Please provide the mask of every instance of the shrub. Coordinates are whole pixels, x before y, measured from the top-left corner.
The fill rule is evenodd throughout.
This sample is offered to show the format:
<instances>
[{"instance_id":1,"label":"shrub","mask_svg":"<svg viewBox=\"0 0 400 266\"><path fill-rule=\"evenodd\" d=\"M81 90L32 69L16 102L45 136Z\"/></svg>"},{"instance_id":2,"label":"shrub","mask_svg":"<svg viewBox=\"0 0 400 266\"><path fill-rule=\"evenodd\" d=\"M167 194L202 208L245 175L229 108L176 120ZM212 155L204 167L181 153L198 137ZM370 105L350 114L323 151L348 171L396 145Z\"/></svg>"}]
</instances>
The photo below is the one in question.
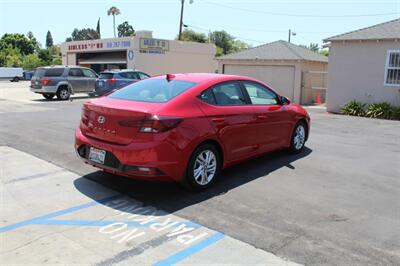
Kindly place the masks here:
<instances>
[{"instance_id":1,"label":"shrub","mask_svg":"<svg viewBox=\"0 0 400 266\"><path fill-rule=\"evenodd\" d=\"M393 119L394 117L394 111L395 107L391 106L391 104L387 102L383 102L379 103L374 103L369 105L366 111L366 116L369 117L374 118Z\"/></svg>"},{"instance_id":2,"label":"shrub","mask_svg":"<svg viewBox=\"0 0 400 266\"><path fill-rule=\"evenodd\" d=\"M343 114L355 116L364 116L365 114L365 110L366 104L365 104L354 100L344 105L341 109L341 113Z\"/></svg>"},{"instance_id":3,"label":"shrub","mask_svg":"<svg viewBox=\"0 0 400 266\"><path fill-rule=\"evenodd\" d=\"M393 107L393 119L396 120L400 120L400 107Z\"/></svg>"}]
</instances>

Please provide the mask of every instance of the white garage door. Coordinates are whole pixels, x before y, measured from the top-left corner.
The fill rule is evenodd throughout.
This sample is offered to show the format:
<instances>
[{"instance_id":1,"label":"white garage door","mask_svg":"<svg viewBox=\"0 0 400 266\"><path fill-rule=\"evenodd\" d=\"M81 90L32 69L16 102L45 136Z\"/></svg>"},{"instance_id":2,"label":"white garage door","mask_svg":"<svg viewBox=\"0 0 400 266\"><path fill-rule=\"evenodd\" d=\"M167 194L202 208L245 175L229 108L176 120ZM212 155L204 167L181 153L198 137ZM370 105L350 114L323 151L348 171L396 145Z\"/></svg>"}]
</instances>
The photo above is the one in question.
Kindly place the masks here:
<instances>
[{"instance_id":1,"label":"white garage door","mask_svg":"<svg viewBox=\"0 0 400 266\"><path fill-rule=\"evenodd\" d=\"M259 80L265 83L275 90L276 92L293 100L294 92L294 66L265 66L243 65L224 65L224 74L230 74L248 76Z\"/></svg>"}]
</instances>

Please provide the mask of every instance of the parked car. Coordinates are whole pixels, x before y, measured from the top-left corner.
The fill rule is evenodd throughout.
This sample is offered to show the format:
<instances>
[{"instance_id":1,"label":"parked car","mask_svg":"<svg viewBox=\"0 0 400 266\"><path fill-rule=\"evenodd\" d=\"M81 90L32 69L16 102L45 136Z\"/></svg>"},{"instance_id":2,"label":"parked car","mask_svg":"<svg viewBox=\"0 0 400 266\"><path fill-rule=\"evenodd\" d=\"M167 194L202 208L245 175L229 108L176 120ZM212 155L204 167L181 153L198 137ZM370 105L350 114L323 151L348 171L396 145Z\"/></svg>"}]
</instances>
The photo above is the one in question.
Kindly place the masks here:
<instances>
[{"instance_id":1,"label":"parked car","mask_svg":"<svg viewBox=\"0 0 400 266\"><path fill-rule=\"evenodd\" d=\"M78 93L90 93L94 92L95 84L98 75L91 69L77 66L52 66L50 67L41 67L37 68L32 78L30 87L32 92L42 94L45 99L52 99L55 95L60 100L68 100L71 94Z\"/></svg>"},{"instance_id":2,"label":"parked car","mask_svg":"<svg viewBox=\"0 0 400 266\"><path fill-rule=\"evenodd\" d=\"M199 190L209 187L215 180L216 175L226 167L252 157L276 150L286 149L297 154L302 150L309 134L310 126L310 117L302 107L279 95L265 84L252 78L240 76L211 74L170 74L151 78L137 82L115 91L106 96L91 100L84 104L80 126L76 131L75 140L75 148L79 156L87 163L111 173L150 180L169 180L181 182L191 189Z\"/></svg>"},{"instance_id":3,"label":"parked car","mask_svg":"<svg viewBox=\"0 0 400 266\"><path fill-rule=\"evenodd\" d=\"M112 70L106 71L100 73L99 77L95 85L95 95L102 95L113 90L134 82L141 80L146 79L150 77L149 75L140 71L134 70Z\"/></svg>"},{"instance_id":4,"label":"parked car","mask_svg":"<svg viewBox=\"0 0 400 266\"><path fill-rule=\"evenodd\" d=\"M27 70L25 71L23 71L23 79L26 80L31 80L32 77L35 71Z\"/></svg>"},{"instance_id":5,"label":"parked car","mask_svg":"<svg viewBox=\"0 0 400 266\"><path fill-rule=\"evenodd\" d=\"M9 80L12 82L18 82L18 81L23 79L23 70L22 68L6 67L0 67L0 79L3 80Z\"/></svg>"}]
</instances>

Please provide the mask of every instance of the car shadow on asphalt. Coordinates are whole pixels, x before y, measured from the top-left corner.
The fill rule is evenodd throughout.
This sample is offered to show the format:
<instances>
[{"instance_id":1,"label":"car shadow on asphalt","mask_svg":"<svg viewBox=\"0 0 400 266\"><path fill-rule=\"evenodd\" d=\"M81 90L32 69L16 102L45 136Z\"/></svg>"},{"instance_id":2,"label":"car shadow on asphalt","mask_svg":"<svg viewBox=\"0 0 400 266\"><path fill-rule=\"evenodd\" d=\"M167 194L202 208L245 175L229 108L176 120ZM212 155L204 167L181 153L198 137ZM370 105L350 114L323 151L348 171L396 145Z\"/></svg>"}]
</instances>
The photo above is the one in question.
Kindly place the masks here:
<instances>
[{"instance_id":1,"label":"car shadow on asphalt","mask_svg":"<svg viewBox=\"0 0 400 266\"><path fill-rule=\"evenodd\" d=\"M167 182L144 181L127 178L99 171L94 172L81 177L75 180L74 184L78 191L93 199L99 199L99 192L86 180L88 179L100 184L108 188L139 201L165 211L171 213L214 197L225 193L259 178L268 178L269 174L283 167L287 167L295 171L292 163L307 156L313 152L306 146L300 154L289 154L284 151L280 151L268 154L236 165L228 168L221 172L213 186L206 190L199 192L188 192L177 183Z\"/></svg>"},{"instance_id":2,"label":"car shadow on asphalt","mask_svg":"<svg viewBox=\"0 0 400 266\"><path fill-rule=\"evenodd\" d=\"M86 95L84 96L71 96L69 100L67 101L58 100L55 96L53 99L33 99L30 101L47 103L58 102L65 102L77 100L86 99L91 99L95 97L91 96Z\"/></svg>"}]
</instances>

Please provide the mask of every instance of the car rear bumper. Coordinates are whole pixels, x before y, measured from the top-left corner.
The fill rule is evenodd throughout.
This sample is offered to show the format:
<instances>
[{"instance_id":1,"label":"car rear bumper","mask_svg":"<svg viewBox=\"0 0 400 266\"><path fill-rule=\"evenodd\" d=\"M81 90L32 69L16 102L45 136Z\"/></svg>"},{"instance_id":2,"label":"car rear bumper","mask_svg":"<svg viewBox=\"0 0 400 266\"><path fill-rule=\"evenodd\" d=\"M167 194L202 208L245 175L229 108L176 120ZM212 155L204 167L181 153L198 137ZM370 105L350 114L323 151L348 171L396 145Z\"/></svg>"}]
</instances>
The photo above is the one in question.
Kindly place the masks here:
<instances>
[{"instance_id":1,"label":"car rear bumper","mask_svg":"<svg viewBox=\"0 0 400 266\"><path fill-rule=\"evenodd\" d=\"M41 86L43 87L39 88L30 87L30 90L35 93L42 93L40 94L46 93L50 93L55 94L57 91L57 87L55 86Z\"/></svg>"},{"instance_id":2,"label":"car rear bumper","mask_svg":"<svg viewBox=\"0 0 400 266\"><path fill-rule=\"evenodd\" d=\"M86 163L112 173L129 177L148 180L167 181L173 181L180 182L186 169L186 159L178 149L171 144L159 141L155 142L133 142L127 145L123 145L113 144L88 137L82 134L81 130L78 128L75 133L75 148L79 157ZM88 159L90 147L107 151L104 164L96 163ZM150 173L138 171L145 168L153 169Z\"/></svg>"}]
</instances>

